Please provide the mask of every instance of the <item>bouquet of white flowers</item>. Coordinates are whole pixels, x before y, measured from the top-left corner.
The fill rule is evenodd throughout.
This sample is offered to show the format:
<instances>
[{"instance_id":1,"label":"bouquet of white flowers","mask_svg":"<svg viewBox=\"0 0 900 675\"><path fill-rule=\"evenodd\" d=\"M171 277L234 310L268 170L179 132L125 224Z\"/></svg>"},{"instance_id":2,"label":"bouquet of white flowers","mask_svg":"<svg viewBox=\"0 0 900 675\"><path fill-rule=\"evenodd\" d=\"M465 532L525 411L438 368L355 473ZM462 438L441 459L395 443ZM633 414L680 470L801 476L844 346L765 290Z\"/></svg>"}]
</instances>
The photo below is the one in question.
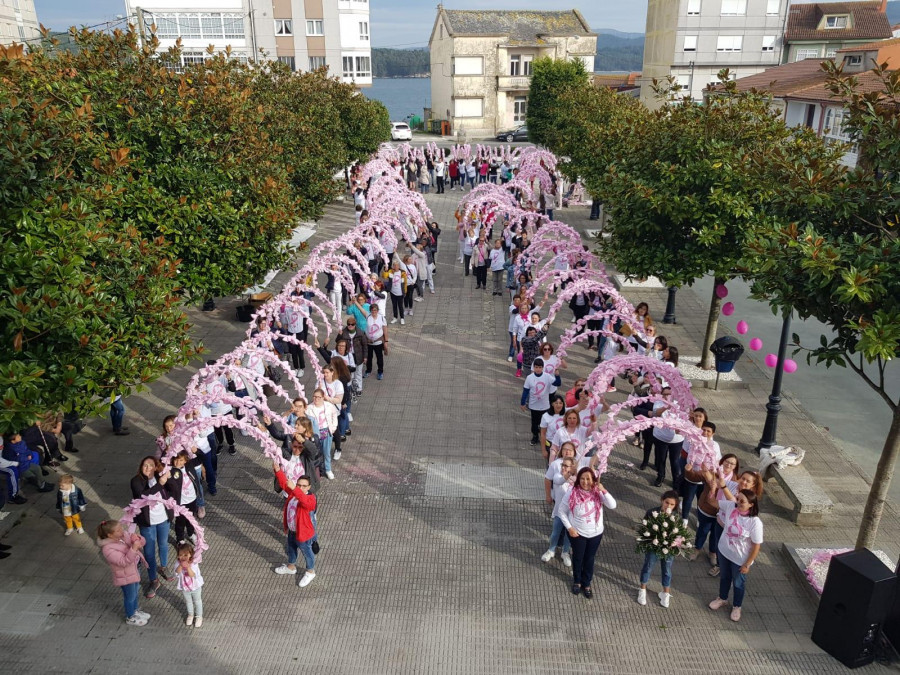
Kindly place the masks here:
<instances>
[{"instance_id":1,"label":"bouquet of white flowers","mask_svg":"<svg viewBox=\"0 0 900 675\"><path fill-rule=\"evenodd\" d=\"M693 535L676 513L667 513L658 508L637 524L636 551L643 554L652 553L661 558L672 558L684 554L693 547L692 543Z\"/></svg>"}]
</instances>

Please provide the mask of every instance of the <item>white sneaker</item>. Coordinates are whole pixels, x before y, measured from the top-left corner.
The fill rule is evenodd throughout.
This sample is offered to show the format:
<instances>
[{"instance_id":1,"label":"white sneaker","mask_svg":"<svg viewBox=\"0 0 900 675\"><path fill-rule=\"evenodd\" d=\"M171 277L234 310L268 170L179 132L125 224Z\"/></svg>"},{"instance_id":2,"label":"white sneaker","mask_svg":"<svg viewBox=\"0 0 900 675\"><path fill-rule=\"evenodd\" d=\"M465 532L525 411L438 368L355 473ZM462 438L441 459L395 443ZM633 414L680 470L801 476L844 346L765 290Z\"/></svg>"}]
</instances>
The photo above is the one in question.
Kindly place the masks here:
<instances>
[{"instance_id":1,"label":"white sneaker","mask_svg":"<svg viewBox=\"0 0 900 675\"><path fill-rule=\"evenodd\" d=\"M613 386L608 387L607 392L608 393L615 393L617 392L617 388L613 385Z\"/></svg>"},{"instance_id":2,"label":"white sneaker","mask_svg":"<svg viewBox=\"0 0 900 675\"><path fill-rule=\"evenodd\" d=\"M297 370L297 376L299 377L303 377L305 373L305 369L301 368Z\"/></svg>"},{"instance_id":3,"label":"white sneaker","mask_svg":"<svg viewBox=\"0 0 900 675\"><path fill-rule=\"evenodd\" d=\"M400 320L400 324L403 325L405 325L405 319L401 318Z\"/></svg>"},{"instance_id":4,"label":"white sneaker","mask_svg":"<svg viewBox=\"0 0 900 675\"><path fill-rule=\"evenodd\" d=\"M423 298L421 297L417 297L413 300L416 302L422 302L423 300Z\"/></svg>"},{"instance_id":5,"label":"white sneaker","mask_svg":"<svg viewBox=\"0 0 900 675\"><path fill-rule=\"evenodd\" d=\"M407 311L407 316L413 316L414 314L413 309L412 311L411 309Z\"/></svg>"},{"instance_id":6,"label":"white sneaker","mask_svg":"<svg viewBox=\"0 0 900 675\"><path fill-rule=\"evenodd\" d=\"M687 518L683 518L683 527L688 527L688 520Z\"/></svg>"},{"instance_id":7,"label":"white sneaker","mask_svg":"<svg viewBox=\"0 0 900 675\"><path fill-rule=\"evenodd\" d=\"M282 565L278 567L273 571L277 574L282 575L295 575L297 572L296 568L292 568L285 564Z\"/></svg>"},{"instance_id":8,"label":"white sneaker","mask_svg":"<svg viewBox=\"0 0 900 675\"><path fill-rule=\"evenodd\" d=\"M657 593L660 600L660 605L665 608L668 608L670 604L670 593L662 592Z\"/></svg>"},{"instance_id":9,"label":"white sneaker","mask_svg":"<svg viewBox=\"0 0 900 675\"><path fill-rule=\"evenodd\" d=\"M68 528L65 532L65 536L69 536L75 532L74 528Z\"/></svg>"},{"instance_id":10,"label":"white sneaker","mask_svg":"<svg viewBox=\"0 0 900 675\"><path fill-rule=\"evenodd\" d=\"M434 289L430 289L430 293L433 294L435 294L435 290Z\"/></svg>"},{"instance_id":11,"label":"white sneaker","mask_svg":"<svg viewBox=\"0 0 900 675\"><path fill-rule=\"evenodd\" d=\"M555 556L555 550L551 549L547 551L541 556L541 560L544 562L548 562L554 558Z\"/></svg>"},{"instance_id":12,"label":"white sneaker","mask_svg":"<svg viewBox=\"0 0 900 675\"><path fill-rule=\"evenodd\" d=\"M78 534L84 534L85 532L83 528L82 527L78 527L76 531L77 531Z\"/></svg>"},{"instance_id":13,"label":"white sneaker","mask_svg":"<svg viewBox=\"0 0 900 675\"><path fill-rule=\"evenodd\" d=\"M638 604L645 606L647 603L647 597L646 589L641 588L643 589L639 589L637 600Z\"/></svg>"},{"instance_id":14,"label":"white sneaker","mask_svg":"<svg viewBox=\"0 0 900 675\"><path fill-rule=\"evenodd\" d=\"M512 358L511 356L507 358L507 362L512 362L513 360L513 356Z\"/></svg>"},{"instance_id":15,"label":"white sneaker","mask_svg":"<svg viewBox=\"0 0 900 675\"><path fill-rule=\"evenodd\" d=\"M316 576L315 572L306 571L302 578L299 580L298 585L300 587L304 587L310 584L311 582Z\"/></svg>"},{"instance_id":16,"label":"white sneaker","mask_svg":"<svg viewBox=\"0 0 900 675\"><path fill-rule=\"evenodd\" d=\"M572 568L572 562L570 554L564 551L561 555L561 559L565 567Z\"/></svg>"},{"instance_id":17,"label":"white sneaker","mask_svg":"<svg viewBox=\"0 0 900 675\"><path fill-rule=\"evenodd\" d=\"M333 480L335 477L333 472L332 471L328 471L326 472L326 476L329 480Z\"/></svg>"},{"instance_id":18,"label":"white sneaker","mask_svg":"<svg viewBox=\"0 0 900 675\"><path fill-rule=\"evenodd\" d=\"M147 624L147 620L135 614L135 615L125 620L125 624L132 626L144 626Z\"/></svg>"},{"instance_id":19,"label":"white sneaker","mask_svg":"<svg viewBox=\"0 0 900 675\"><path fill-rule=\"evenodd\" d=\"M194 625L195 628L200 628L202 625L202 621L203 621L202 617L197 616L195 620Z\"/></svg>"},{"instance_id":20,"label":"white sneaker","mask_svg":"<svg viewBox=\"0 0 900 675\"><path fill-rule=\"evenodd\" d=\"M353 417L352 413L348 413L347 418L348 416L348 421L352 423L353 421Z\"/></svg>"},{"instance_id":21,"label":"white sneaker","mask_svg":"<svg viewBox=\"0 0 900 675\"><path fill-rule=\"evenodd\" d=\"M397 318L393 318L390 322L390 324L395 324L399 321L398 320Z\"/></svg>"},{"instance_id":22,"label":"white sneaker","mask_svg":"<svg viewBox=\"0 0 900 675\"><path fill-rule=\"evenodd\" d=\"M151 615L139 609L135 611L135 615L136 615L146 620L150 620Z\"/></svg>"},{"instance_id":23,"label":"white sneaker","mask_svg":"<svg viewBox=\"0 0 900 675\"><path fill-rule=\"evenodd\" d=\"M190 614L186 616L185 624L188 626L192 626L194 621L194 615Z\"/></svg>"},{"instance_id":24,"label":"white sneaker","mask_svg":"<svg viewBox=\"0 0 900 675\"><path fill-rule=\"evenodd\" d=\"M343 453L339 451L335 453L333 457L333 460L340 460L342 454Z\"/></svg>"}]
</instances>

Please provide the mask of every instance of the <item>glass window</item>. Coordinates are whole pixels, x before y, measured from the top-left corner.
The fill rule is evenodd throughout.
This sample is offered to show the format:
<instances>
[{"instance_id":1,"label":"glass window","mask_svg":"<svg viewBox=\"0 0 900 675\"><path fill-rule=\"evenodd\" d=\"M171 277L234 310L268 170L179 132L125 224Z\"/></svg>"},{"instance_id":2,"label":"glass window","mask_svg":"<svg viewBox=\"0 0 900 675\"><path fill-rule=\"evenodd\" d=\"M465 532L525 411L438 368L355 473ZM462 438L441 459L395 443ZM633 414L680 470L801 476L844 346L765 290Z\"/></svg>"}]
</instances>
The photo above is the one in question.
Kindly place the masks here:
<instances>
[{"instance_id":1,"label":"glass window","mask_svg":"<svg viewBox=\"0 0 900 675\"><path fill-rule=\"evenodd\" d=\"M483 99L479 98L454 98L454 117L460 117L479 118L483 117Z\"/></svg>"},{"instance_id":2,"label":"glass window","mask_svg":"<svg viewBox=\"0 0 900 675\"><path fill-rule=\"evenodd\" d=\"M369 41L370 36L369 35L369 26L368 22L359 22L359 33L361 41Z\"/></svg>"},{"instance_id":3,"label":"glass window","mask_svg":"<svg viewBox=\"0 0 900 675\"><path fill-rule=\"evenodd\" d=\"M287 65L293 72L295 69L295 56L279 56L277 61Z\"/></svg>"},{"instance_id":4,"label":"glass window","mask_svg":"<svg viewBox=\"0 0 900 675\"><path fill-rule=\"evenodd\" d=\"M522 76L531 76L532 72L532 67L533 55L522 55Z\"/></svg>"},{"instance_id":5,"label":"glass window","mask_svg":"<svg viewBox=\"0 0 900 675\"><path fill-rule=\"evenodd\" d=\"M701 11L701 0L688 0L687 9L687 15L699 15Z\"/></svg>"},{"instance_id":6,"label":"glass window","mask_svg":"<svg viewBox=\"0 0 900 675\"><path fill-rule=\"evenodd\" d=\"M326 57L322 56L309 56L309 70L312 71L326 66Z\"/></svg>"},{"instance_id":7,"label":"glass window","mask_svg":"<svg viewBox=\"0 0 900 675\"><path fill-rule=\"evenodd\" d=\"M834 15L826 17L825 27L829 29L840 29L847 28L848 24L848 15Z\"/></svg>"},{"instance_id":8,"label":"glass window","mask_svg":"<svg viewBox=\"0 0 900 675\"><path fill-rule=\"evenodd\" d=\"M862 62L862 55L847 55L844 60L847 65L860 65Z\"/></svg>"},{"instance_id":9,"label":"glass window","mask_svg":"<svg viewBox=\"0 0 900 675\"><path fill-rule=\"evenodd\" d=\"M780 8L781 0L767 0L767 6L766 15L778 15L780 12Z\"/></svg>"},{"instance_id":10,"label":"glass window","mask_svg":"<svg viewBox=\"0 0 900 675\"><path fill-rule=\"evenodd\" d=\"M520 67L521 65L521 57L518 55L510 56L510 68L509 72L510 76L519 76L521 71Z\"/></svg>"},{"instance_id":11,"label":"glass window","mask_svg":"<svg viewBox=\"0 0 900 675\"><path fill-rule=\"evenodd\" d=\"M465 76L470 75L483 75L483 57L479 56L471 56L467 57L459 56L453 58L453 74Z\"/></svg>"},{"instance_id":12,"label":"glass window","mask_svg":"<svg viewBox=\"0 0 900 675\"><path fill-rule=\"evenodd\" d=\"M218 13L200 14L201 28L203 38L222 39L223 35L222 19L221 14Z\"/></svg>"},{"instance_id":13,"label":"glass window","mask_svg":"<svg viewBox=\"0 0 900 675\"><path fill-rule=\"evenodd\" d=\"M763 36L762 41L762 52L773 52L775 46L776 36Z\"/></svg>"},{"instance_id":14,"label":"glass window","mask_svg":"<svg viewBox=\"0 0 900 675\"><path fill-rule=\"evenodd\" d=\"M356 66L356 77L371 77L371 59L367 56L358 56L355 58Z\"/></svg>"},{"instance_id":15,"label":"glass window","mask_svg":"<svg viewBox=\"0 0 900 675\"><path fill-rule=\"evenodd\" d=\"M179 35L178 30L177 17L173 14L162 14L153 16L153 22L156 26L156 36L160 39L176 39Z\"/></svg>"},{"instance_id":16,"label":"glass window","mask_svg":"<svg viewBox=\"0 0 900 675\"><path fill-rule=\"evenodd\" d=\"M825 57L828 58L833 58L835 57L837 52L837 48L830 48L826 49Z\"/></svg>"},{"instance_id":17,"label":"glass window","mask_svg":"<svg viewBox=\"0 0 900 675\"><path fill-rule=\"evenodd\" d=\"M324 35L324 22L320 18L315 20L306 20L306 32L307 36L320 36Z\"/></svg>"},{"instance_id":18,"label":"glass window","mask_svg":"<svg viewBox=\"0 0 900 675\"><path fill-rule=\"evenodd\" d=\"M182 54L182 62L183 66L186 66L194 64L202 64L204 60L204 53L201 51L184 51Z\"/></svg>"},{"instance_id":19,"label":"glass window","mask_svg":"<svg viewBox=\"0 0 900 675\"><path fill-rule=\"evenodd\" d=\"M697 45L698 36L684 36L684 44L683 51L687 52L692 51L696 51Z\"/></svg>"},{"instance_id":20,"label":"glass window","mask_svg":"<svg viewBox=\"0 0 900 675\"><path fill-rule=\"evenodd\" d=\"M722 0L721 15L746 15L746 0Z\"/></svg>"},{"instance_id":21,"label":"glass window","mask_svg":"<svg viewBox=\"0 0 900 675\"><path fill-rule=\"evenodd\" d=\"M275 36L293 36L293 23L291 19L275 19Z\"/></svg>"},{"instance_id":22,"label":"glass window","mask_svg":"<svg viewBox=\"0 0 900 675\"><path fill-rule=\"evenodd\" d=\"M527 97L515 97L514 102L514 108L513 121L517 123L523 123L526 121L527 111Z\"/></svg>"},{"instance_id":23,"label":"glass window","mask_svg":"<svg viewBox=\"0 0 900 675\"><path fill-rule=\"evenodd\" d=\"M797 49L796 54L795 61L800 61L805 59L814 58L820 58L820 53L818 48L815 49Z\"/></svg>"},{"instance_id":24,"label":"glass window","mask_svg":"<svg viewBox=\"0 0 900 675\"><path fill-rule=\"evenodd\" d=\"M243 19L242 15L236 14L223 14L224 39L244 39L245 37Z\"/></svg>"},{"instance_id":25,"label":"glass window","mask_svg":"<svg viewBox=\"0 0 900 675\"><path fill-rule=\"evenodd\" d=\"M352 79L354 74L353 61L353 56L344 56L342 59L342 75L344 78L348 78Z\"/></svg>"},{"instance_id":26,"label":"glass window","mask_svg":"<svg viewBox=\"0 0 900 675\"><path fill-rule=\"evenodd\" d=\"M742 45L742 36L719 36L717 42L717 52L736 52L741 51Z\"/></svg>"},{"instance_id":27,"label":"glass window","mask_svg":"<svg viewBox=\"0 0 900 675\"><path fill-rule=\"evenodd\" d=\"M201 38L200 19L198 15L190 15L180 14L178 17L180 36L186 38Z\"/></svg>"}]
</instances>

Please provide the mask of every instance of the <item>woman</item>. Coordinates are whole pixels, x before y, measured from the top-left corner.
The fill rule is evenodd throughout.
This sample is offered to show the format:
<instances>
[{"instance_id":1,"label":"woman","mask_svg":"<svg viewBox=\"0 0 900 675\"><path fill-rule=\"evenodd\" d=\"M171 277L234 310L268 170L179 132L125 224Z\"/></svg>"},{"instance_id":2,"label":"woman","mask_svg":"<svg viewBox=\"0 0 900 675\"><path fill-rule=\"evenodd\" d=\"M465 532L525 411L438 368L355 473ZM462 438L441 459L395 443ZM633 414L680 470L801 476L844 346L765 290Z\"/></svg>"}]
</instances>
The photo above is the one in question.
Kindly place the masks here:
<instances>
[{"instance_id":1,"label":"woman","mask_svg":"<svg viewBox=\"0 0 900 675\"><path fill-rule=\"evenodd\" d=\"M716 500L726 499L733 502L740 490L750 490L756 495L757 499L761 498L763 491L763 483L760 475L757 471L748 470L738 473L736 468L734 475L739 475L736 482L718 477L717 484L718 489L715 495ZM725 522L721 514L718 514L717 519L713 526L713 535L718 542L725 527ZM710 569L710 576L717 576L719 569L718 565L714 570Z\"/></svg>"},{"instance_id":2,"label":"woman","mask_svg":"<svg viewBox=\"0 0 900 675\"><path fill-rule=\"evenodd\" d=\"M347 392L346 388L341 380L338 376L335 363L340 360L337 356L329 363L323 367L323 378L318 384L319 388L325 392L325 401L333 405L337 411L338 419L338 427L334 434L333 442L334 446L334 460L340 459L341 443L341 416L344 411L344 397Z\"/></svg>"},{"instance_id":3,"label":"woman","mask_svg":"<svg viewBox=\"0 0 900 675\"><path fill-rule=\"evenodd\" d=\"M542 562L548 562L555 557L556 548L559 544L562 548L561 559L565 567L572 567L571 550L571 541L566 532L563 524L559 516L559 512L574 485L577 467L574 458L564 458L561 463L559 472L552 481L552 499L554 506L552 517L553 525L548 549L541 557Z\"/></svg>"},{"instance_id":4,"label":"woman","mask_svg":"<svg viewBox=\"0 0 900 675\"><path fill-rule=\"evenodd\" d=\"M342 399L339 405L339 421L338 434L335 445L335 459L339 459L341 451L341 445L351 433L349 427L352 402L351 398L350 383L352 376L344 361L338 356L332 358L330 365L334 373L336 382L342 385L343 391Z\"/></svg>"},{"instance_id":5,"label":"woman","mask_svg":"<svg viewBox=\"0 0 900 675\"><path fill-rule=\"evenodd\" d=\"M703 481L703 487L697 505L697 511L698 525L693 549L688 555L688 559L693 561L700 555L708 536L709 540L709 548L708 557L710 568L709 572L710 576L717 576L719 572L716 544L718 538L715 534L715 528L718 512L719 489L716 483L716 476L710 471L694 471L692 467L685 475L692 481L699 479ZM739 461L734 454L726 454L719 462L719 470L726 484L736 485L732 481L739 469Z\"/></svg>"},{"instance_id":6,"label":"woman","mask_svg":"<svg viewBox=\"0 0 900 675\"><path fill-rule=\"evenodd\" d=\"M143 507L134 520L140 531L141 536L145 539L144 553L148 566L149 583L144 596L149 599L155 597L160 585L159 576L168 581L174 580L174 576L167 570L168 548L168 539L173 512L160 504ZM131 480L130 485L133 499L138 499L152 495L158 495L164 499L170 498L165 486L169 477L169 472L162 473L164 466L152 455L142 458L137 474ZM159 565L157 565L157 548L159 557Z\"/></svg>"},{"instance_id":7,"label":"woman","mask_svg":"<svg viewBox=\"0 0 900 675\"><path fill-rule=\"evenodd\" d=\"M584 445L589 429L581 425L579 413L575 409L570 409L565 414L563 418L564 424L556 433L551 441L550 460L555 460L562 445L567 442L571 442L575 447L577 452Z\"/></svg>"},{"instance_id":8,"label":"woman","mask_svg":"<svg viewBox=\"0 0 900 675\"><path fill-rule=\"evenodd\" d=\"M367 377L371 374L373 366L373 355L377 361L377 379L382 381L384 368L384 356L388 354L388 331L386 322L378 305L370 304L370 313L367 319L367 326L366 333L368 340L366 367L366 371L363 377Z\"/></svg>"},{"instance_id":9,"label":"woman","mask_svg":"<svg viewBox=\"0 0 900 675\"><path fill-rule=\"evenodd\" d=\"M550 455L551 441L555 436L558 430L564 425L563 414L565 403L560 395L554 394L550 397L550 410L542 416L540 423L540 445L544 458L549 461Z\"/></svg>"},{"instance_id":10,"label":"woman","mask_svg":"<svg viewBox=\"0 0 900 675\"><path fill-rule=\"evenodd\" d=\"M334 475L331 469L331 457L333 433L337 430L338 424L337 407L325 399L325 392L322 388L318 388L314 391L312 404L308 409L314 417L319 429L319 437L326 477L330 480L334 480Z\"/></svg>"},{"instance_id":11,"label":"woman","mask_svg":"<svg viewBox=\"0 0 900 675\"><path fill-rule=\"evenodd\" d=\"M696 476L696 472L692 472L693 478L686 476L687 460L690 449L690 439L686 438L683 444L681 453L678 463L683 478L682 483L681 497L682 501L681 505L682 517L686 524L694 500L703 487L703 481L702 476ZM705 435L703 428L708 419L705 409L697 406L688 416L695 426ZM717 460L721 455L718 448L718 444L711 440L710 434L710 440L716 452Z\"/></svg>"},{"instance_id":12,"label":"woman","mask_svg":"<svg viewBox=\"0 0 900 675\"><path fill-rule=\"evenodd\" d=\"M550 342L541 344L540 351L540 355L543 359L544 363L544 372L559 378L561 369L567 369L568 365L566 361L555 354L555 348Z\"/></svg>"},{"instance_id":13,"label":"woman","mask_svg":"<svg viewBox=\"0 0 900 675\"><path fill-rule=\"evenodd\" d=\"M733 607L730 617L735 623L741 619L741 609L744 597L746 577L759 552L763 539L763 523L759 517L758 498L754 490L744 489L738 493L734 502L726 499L719 502L719 512L726 525L723 533L718 542L718 549L722 571L718 597L708 604L711 610L717 610L726 604L733 585L734 590Z\"/></svg>"},{"instance_id":14,"label":"woman","mask_svg":"<svg viewBox=\"0 0 900 675\"><path fill-rule=\"evenodd\" d=\"M616 509L616 501L596 478L594 470L589 467L584 467L578 471L575 484L569 494L568 499L564 499L558 514L570 537L572 546L573 581L571 592L576 595L583 592L585 599L591 599L593 595L591 586L594 570L594 564L596 553L602 540L604 528L603 519L603 508Z\"/></svg>"}]
</instances>

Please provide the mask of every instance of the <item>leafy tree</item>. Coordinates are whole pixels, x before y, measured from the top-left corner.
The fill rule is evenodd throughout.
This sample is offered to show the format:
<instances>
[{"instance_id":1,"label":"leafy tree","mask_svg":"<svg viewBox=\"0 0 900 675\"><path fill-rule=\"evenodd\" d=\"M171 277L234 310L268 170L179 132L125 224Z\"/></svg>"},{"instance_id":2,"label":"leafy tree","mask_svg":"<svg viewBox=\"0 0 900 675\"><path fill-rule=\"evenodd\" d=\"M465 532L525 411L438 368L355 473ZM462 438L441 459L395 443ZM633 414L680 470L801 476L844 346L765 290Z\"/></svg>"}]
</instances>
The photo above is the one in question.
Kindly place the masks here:
<instances>
[{"instance_id":1,"label":"leafy tree","mask_svg":"<svg viewBox=\"0 0 900 675\"><path fill-rule=\"evenodd\" d=\"M529 103L526 119L530 137L535 143L553 148L559 147L571 134L565 123L570 102L565 98L574 90L586 88L588 84L587 72L581 60L561 60L544 57L535 60L532 65L532 74L528 99Z\"/></svg>"},{"instance_id":2,"label":"leafy tree","mask_svg":"<svg viewBox=\"0 0 900 675\"><path fill-rule=\"evenodd\" d=\"M373 73L374 77L403 77L424 76L430 74L430 52L427 48L415 49L372 48L372 57Z\"/></svg>"}]
</instances>

